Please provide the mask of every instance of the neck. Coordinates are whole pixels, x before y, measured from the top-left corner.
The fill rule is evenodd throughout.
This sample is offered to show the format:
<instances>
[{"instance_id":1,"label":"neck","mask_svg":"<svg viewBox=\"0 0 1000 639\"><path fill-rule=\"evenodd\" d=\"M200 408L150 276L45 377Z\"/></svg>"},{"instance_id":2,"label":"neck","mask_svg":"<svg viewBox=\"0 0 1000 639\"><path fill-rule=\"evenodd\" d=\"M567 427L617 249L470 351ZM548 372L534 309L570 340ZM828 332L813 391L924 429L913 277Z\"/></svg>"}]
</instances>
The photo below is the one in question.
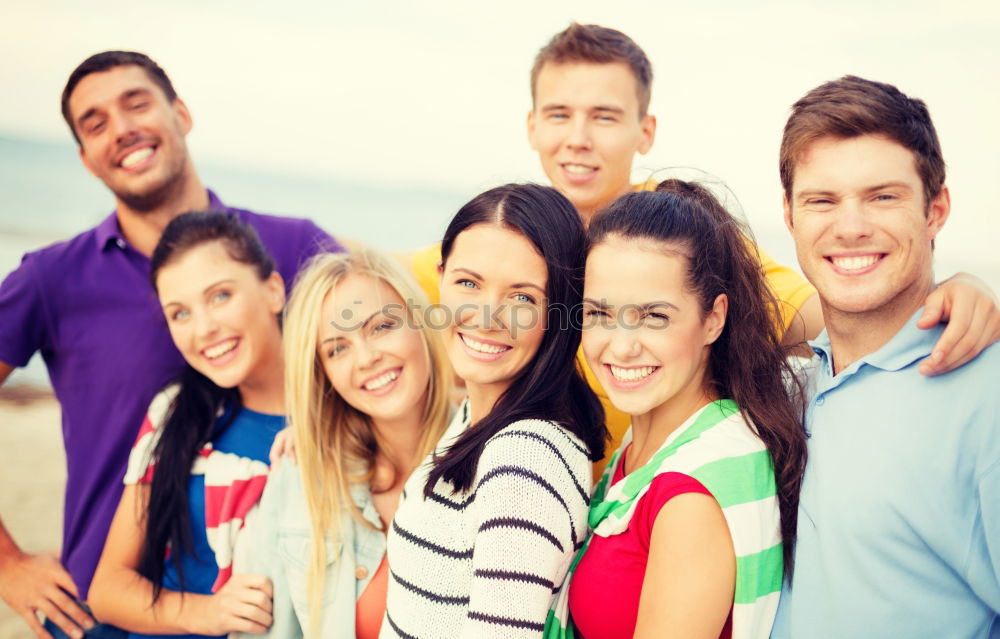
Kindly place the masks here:
<instances>
[{"instance_id":1,"label":"neck","mask_svg":"<svg viewBox=\"0 0 1000 639\"><path fill-rule=\"evenodd\" d=\"M469 402L469 407L471 423L475 423L482 419L490 413L502 394L509 388L509 384L482 384L468 383L467 387Z\"/></svg>"},{"instance_id":2,"label":"neck","mask_svg":"<svg viewBox=\"0 0 1000 639\"><path fill-rule=\"evenodd\" d=\"M874 310L858 313L845 312L831 307L821 300L824 318L831 344L834 374L837 374L858 360L880 349L892 339L923 304L934 287L932 274L928 273L926 278L914 283L887 303Z\"/></svg>"},{"instance_id":3,"label":"neck","mask_svg":"<svg viewBox=\"0 0 1000 639\"><path fill-rule=\"evenodd\" d=\"M422 435L422 418L421 411L415 410L405 417L393 420L373 420L373 426L378 444L375 460L376 465L383 464L391 465L394 471L395 484L400 484L406 480L414 468L420 461L417 457Z\"/></svg>"},{"instance_id":4,"label":"neck","mask_svg":"<svg viewBox=\"0 0 1000 639\"><path fill-rule=\"evenodd\" d=\"M589 207L574 205L577 211L580 216L585 228L588 228L590 223L595 216L609 206L616 200L624 195L632 192L632 184L626 183L616 196L611 199Z\"/></svg>"},{"instance_id":5,"label":"neck","mask_svg":"<svg viewBox=\"0 0 1000 639\"><path fill-rule=\"evenodd\" d=\"M209 204L208 195L192 165L187 167L183 177L179 178L177 183L170 187L161 200L149 207L138 207L134 202L130 203L120 197L116 197L116 213L119 226L125 239L133 248L147 257L151 256L167 224L179 214L207 209Z\"/></svg>"},{"instance_id":6,"label":"neck","mask_svg":"<svg viewBox=\"0 0 1000 639\"><path fill-rule=\"evenodd\" d=\"M648 462L669 436L673 433L696 412L709 403L719 398L703 385L690 385L677 394L645 414L632 416L632 445L628 455L626 472L630 472Z\"/></svg>"},{"instance_id":7,"label":"neck","mask_svg":"<svg viewBox=\"0 0 1000 639\"><path fill-rule=\"evenodd\" d=\"M255 411L268 414L281 415L285 413L283 364L283 360L280 352L280 335L276 346L272 347L270 353L259 361L254 371L239 387L240 392L244 406Z\"/></svg>"}]
</instances>

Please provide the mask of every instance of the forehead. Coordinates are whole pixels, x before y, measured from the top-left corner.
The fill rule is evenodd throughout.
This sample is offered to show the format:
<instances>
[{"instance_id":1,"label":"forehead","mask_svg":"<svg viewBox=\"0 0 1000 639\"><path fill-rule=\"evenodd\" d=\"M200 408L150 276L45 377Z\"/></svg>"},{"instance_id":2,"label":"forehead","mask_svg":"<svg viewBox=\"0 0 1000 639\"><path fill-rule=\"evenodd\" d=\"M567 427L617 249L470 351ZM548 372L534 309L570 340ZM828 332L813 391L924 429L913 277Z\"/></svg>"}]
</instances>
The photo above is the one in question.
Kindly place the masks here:
<instances>
[{"instance_id":1,"label":"forehead","mask_svg":"<svg viewBox=\"0 0 1000 639\"><path fill-rule=\"evenodd\" d=\"M156 282L161 299L185 297L191 295L200 295L205 288L216 282L223 280L249 281L258 280L257 271L253 266L234 260L220 241L212 241L195 246L162 266L157 275Z\"/></svg>"},{"instance_id":2,"label":"forehead","mask_svg":"<svg viewBox=\"0 0 1000 639\"><path fill-rule=\"evenodd\" d=\"M876 135L864 135L851 138L823 137L806 146L794 165L793 193L807 190L850 191L895 182L907 183L916 188L920 187L921 179L917 171L915 154L900 144L884 136Z\"/></svg>"},{"instance_id":3,"label":"forehead","mask_svg":"<svg viewBox=\"0 0 1000 639\"><path fill-rule=\"evenodd\" d=\"M340 332L334 327L345 323L333 320L350 320L349 325L364 321L374 313L382 311L392 311L397 318L403 314L404 301L395 289L382 279L363 274L351 273L344 277L325 297L322 308L323 320L321 324L321 334L327 334ZM394 307L388 309L389 304Z\"/></svg>"},{"instance_id":4,"label":"forehead","mask_svg":"<svg viewBox=\"0 0 1000 639\"><path fill-rule=\"evenodd\" d=\"M546 63L541 69L536 80L535 89L535 102L538 109L557 104L584 108L596 106L615 106L628 111L633 110L638 111L638 82L630 67L623 62L605 63L570 62L566 63Z\"/></svg>"},{"instance_id":5,"label":"forehead","mask_svg":"<svg viewBox=\"0 0 1000 639\"><path fill-rule=\"evenodd\" d=\"M531 242L524 236L506 228L490 224L478 224L461 232L456 238L446 265L448 271L459 268L474 271L486 280L499 284L532 283L544 288L547 281L547 269L545 261Z\"/></svg>"},{"instance_id":6,"label":"forehead","mask_svg":"<svg viewBox=\"0 0 1000 639\"><path fill-rule=\"evenodd\" d=\"M136 90L146 90L165 97L159 86L154 82L145 69L135 65L121 65L102 71L89 74L80 80L70 95L68 103L71 116L75 118L86 110L116 100L125 93Z\"/></svg>"},{"instance_id":7,"label":"forehead","mask_svg":"<svg viewBox=\"0 0 1000 639\"><path fill-rule=\"evenodd\" d=\"M589 253L586 264L584 291L586 297L615 306L630 304L643 304L654 300L668 301L676 305L681 297L689 295L686 284L690 260L677 247L666 243L640 242L624 240L620 238L610 238L595 246Z\"/></svg>"}]
</instances>

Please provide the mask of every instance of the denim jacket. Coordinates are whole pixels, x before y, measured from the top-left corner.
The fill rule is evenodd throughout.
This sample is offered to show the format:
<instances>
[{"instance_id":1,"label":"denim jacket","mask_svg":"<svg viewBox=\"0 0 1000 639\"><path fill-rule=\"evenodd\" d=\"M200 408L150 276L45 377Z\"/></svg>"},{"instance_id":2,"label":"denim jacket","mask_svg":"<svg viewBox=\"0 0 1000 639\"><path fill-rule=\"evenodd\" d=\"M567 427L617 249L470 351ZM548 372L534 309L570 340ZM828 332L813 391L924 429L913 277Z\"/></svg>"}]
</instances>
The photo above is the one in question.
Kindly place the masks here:
<instances>
[{"instance_id":1,"label":"denim jacket","mask_svg":"<svg viewBox=\"0 0 1000 639\"><path fill-rule=\"evenodd\" d=\"M307 577L311 551L311 534L309 514L298 466L286 458L269 476L254 525L252 559L246 572L263 574L271 579L273 586L273 623L265 637L272 639L300 639L311 630L307 594ZM372 529L358 522L349 514L345 513L340 524L341 542L335 550L330 539L326 539L326 580L323 597L323 612L320 636L326 639L354 639L356 602L376 571L385 553L386 542L384 532ZM367 484L355 484L351 490L352 498L367 521L381 529L381 524Z\"/></svg>"}]
</instances>

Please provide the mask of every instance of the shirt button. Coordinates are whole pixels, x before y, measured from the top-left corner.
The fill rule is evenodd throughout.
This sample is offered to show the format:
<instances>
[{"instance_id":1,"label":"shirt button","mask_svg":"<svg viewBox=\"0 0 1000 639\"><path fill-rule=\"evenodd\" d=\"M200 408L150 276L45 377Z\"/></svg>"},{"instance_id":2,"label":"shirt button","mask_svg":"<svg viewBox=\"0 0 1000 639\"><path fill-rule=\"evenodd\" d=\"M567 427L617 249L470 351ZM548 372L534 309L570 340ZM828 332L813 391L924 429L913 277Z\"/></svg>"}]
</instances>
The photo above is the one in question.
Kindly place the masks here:
<instances>
[{"instance_id":1,"label":"shirt button","mask_svg":"<svg viewBox=\"0 0 1000 639\"><path fill-rule=\"evenodd\" d=\"M368 576L368 570L363 566L360 565L356 567L355 575L356 574L356 579L361 580Z\"/></svg>"},{"instance_id":2,"label":"shirt button","mask_svg":"<svg viewBox=\"0 0 1000 639\"><path fill-rule=\"evenodd\" d=\"M121 249L125 249L126 245L124 240L120 238L119 237L116 241L117 246Z\"/></svg>"},{"instance_id":3,"label":"shirt button","mask_svg":"<svg viewBox=\"0 0 1000 639\"><path fill-rule=\"evenodd\" d=\"M821 396L822 397L817 398L815 403L816 403L817 406L820 406L824 404L825 400L825 398Z\"/></svg>"}]
</instances>

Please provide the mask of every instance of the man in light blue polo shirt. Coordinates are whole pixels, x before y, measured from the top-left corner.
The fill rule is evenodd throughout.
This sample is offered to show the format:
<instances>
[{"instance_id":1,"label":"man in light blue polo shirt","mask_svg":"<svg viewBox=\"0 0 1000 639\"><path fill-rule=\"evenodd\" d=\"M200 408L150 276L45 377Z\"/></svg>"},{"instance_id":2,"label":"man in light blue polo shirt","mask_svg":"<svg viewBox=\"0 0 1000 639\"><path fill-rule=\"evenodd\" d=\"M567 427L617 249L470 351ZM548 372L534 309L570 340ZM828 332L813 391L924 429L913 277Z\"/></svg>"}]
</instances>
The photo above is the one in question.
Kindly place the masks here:
<instances>
[{"instance_id":1,"label":"man in light blue polo shirt","mask_svg":"<svg viewBox=\"0 0 1000 639\"><path fill-rule=\"evenodd\" d=\"M925 298L933 287L933 241L951 212L939 141L924 103L906 96L892 86L848 76L815 88L794 105L783 136L780 165L785 197L785 218L794 238L801 267L820 295L826 330L813 345L817 354L809 372L810 401L806 418L810 455L802 487L793 578L783 591L772 637L999 638L1000 630L1000 348L992 346L963 368L932 379L918 374L918 363L930 354L940 329L918 330L915 325Z\"/></svg>"}]
</instances>

